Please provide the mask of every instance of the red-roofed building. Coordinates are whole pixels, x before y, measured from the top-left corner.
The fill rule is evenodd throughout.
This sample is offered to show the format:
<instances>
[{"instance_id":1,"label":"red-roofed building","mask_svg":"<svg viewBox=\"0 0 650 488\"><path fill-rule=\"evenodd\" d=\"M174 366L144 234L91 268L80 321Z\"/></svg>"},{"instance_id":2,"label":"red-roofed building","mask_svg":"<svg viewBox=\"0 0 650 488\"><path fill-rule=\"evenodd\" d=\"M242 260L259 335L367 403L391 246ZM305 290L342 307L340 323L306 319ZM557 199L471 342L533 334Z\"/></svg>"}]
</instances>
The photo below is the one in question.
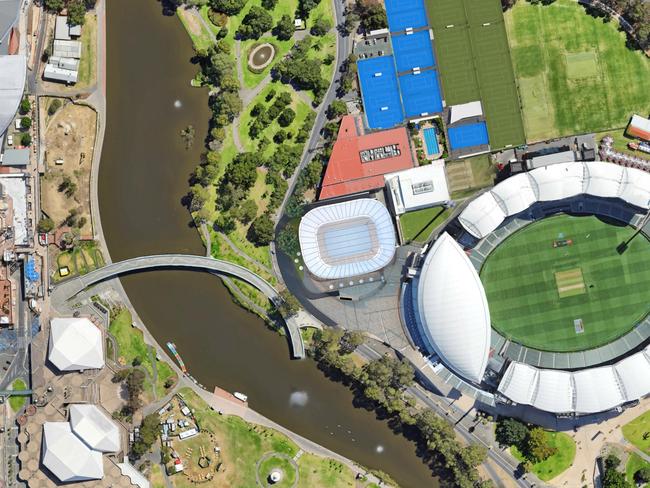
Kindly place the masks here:
<instances>
[{"instance_id":1,"label":"red-roofed building","mask_svg":"<svg viewBox=\"0 0 650 488\"><path fill-rule=\"evenodd\" d=\"M384 174L411 168L415 166L407 131L404 127L365 134L360 119L349 115L342 118L337 138L328 163L320 190L319 200L323 200L338 197L384 188Z\"/></svg>"}]
</instances>

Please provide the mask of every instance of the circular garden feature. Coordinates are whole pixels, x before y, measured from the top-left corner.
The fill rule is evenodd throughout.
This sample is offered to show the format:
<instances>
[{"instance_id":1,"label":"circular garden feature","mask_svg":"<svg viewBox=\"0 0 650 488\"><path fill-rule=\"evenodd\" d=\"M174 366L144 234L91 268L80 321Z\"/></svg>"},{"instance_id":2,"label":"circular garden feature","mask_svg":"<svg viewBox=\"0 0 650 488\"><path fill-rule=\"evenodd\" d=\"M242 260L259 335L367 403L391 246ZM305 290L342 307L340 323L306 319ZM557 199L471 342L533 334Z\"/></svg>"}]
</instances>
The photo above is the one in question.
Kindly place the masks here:
<instances>
[{"instance_id":1,"label":"circular garden feature","mask_svg":"<svg viewBox=\"0 0 650 488\"><path fill-rule=\"evenodd\" d=\"M297 463L291 457L286 454L275 452L270 452L261 457L257 464L257 480L258 486L264 487L287 488L294 488L297 484L299 475Z\"/></svg>"},{"instance_id":2,"label":"circular garden feature","mask_svg":"<svg viewBox=\"0 0 650 488\"><path fill-rule=\"evenodd\" d=\"M631 241L626 251L620 254L616 248L633 235L634 229L626 225L607 222L594 216L574 216L560 214L530 224L505 239L487 258L480 272L480 277L485 289L493 328L506 337L525 346L545 351L564 352L587 350L607 344L628 332L650 312L650 242L642 233Z\"/></svg>"},{"instance_id":3,"label":"circular garden feature","mask_svg":"<svg viewBox=\"0 0 650 488\"><path fill-rule=\"evenodd\" d=\"M275 47L269 43L263 43L254 47L250 52L248 59L248 67L254 72L258 73L262 71L271 63L275 56Z\"/></svg>"}]
</instances>

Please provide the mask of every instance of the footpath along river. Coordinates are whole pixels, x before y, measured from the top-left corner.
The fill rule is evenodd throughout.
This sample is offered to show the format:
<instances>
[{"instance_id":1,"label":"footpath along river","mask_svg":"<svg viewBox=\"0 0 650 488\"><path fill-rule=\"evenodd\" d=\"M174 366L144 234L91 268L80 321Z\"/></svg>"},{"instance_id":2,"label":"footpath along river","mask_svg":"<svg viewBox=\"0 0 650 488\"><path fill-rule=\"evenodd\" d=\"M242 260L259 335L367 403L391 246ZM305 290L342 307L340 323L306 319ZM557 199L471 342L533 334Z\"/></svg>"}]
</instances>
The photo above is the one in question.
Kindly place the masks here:
<instances>
[{"instance_id":1,"label":"footpath along river","mask_svg":"<svg viewBox=\"0 0 650 488\"><path fill-rule=\"evenodd\" d=\"M189 39L176 16L163 15L161 4L154 0L109 0L107 15L107 126L99 177L100 213L109 251L114 262L134 256L161 253L181 253L204 254L202 243L181 200L188 189L187 178L200 157L210 115L207 103L207 91L190 87L189 82L197 70L190 62L193 53ZM158 271L127 276L122 281L135 309L160 344L173 340L191 373L209 389L217 385L231 391L243 391L249 396L251 407L288 428L366 466L383 470L404 487L416 488L438 486L426 465L417 457L415 444L392 432L386 422L377 420L374 414L353 405L353 396L346 387L327 379L311 360L291 361L285 339L266 328L260 319L235 305L219 279L208 274L185 271ZM191 150L185 150L179 131L190 124L196 128L196 142Z\"/></svg>"}]
</instances>

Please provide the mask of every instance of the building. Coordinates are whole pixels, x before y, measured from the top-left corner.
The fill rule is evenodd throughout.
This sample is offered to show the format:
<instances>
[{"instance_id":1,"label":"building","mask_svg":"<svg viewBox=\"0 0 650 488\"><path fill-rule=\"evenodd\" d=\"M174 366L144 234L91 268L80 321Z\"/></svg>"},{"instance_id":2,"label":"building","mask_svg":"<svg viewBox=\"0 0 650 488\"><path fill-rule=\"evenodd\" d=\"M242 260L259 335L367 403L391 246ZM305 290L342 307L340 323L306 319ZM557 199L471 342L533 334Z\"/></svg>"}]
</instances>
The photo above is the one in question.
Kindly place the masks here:
<instances>
[{"instance_id":1,"label":"building","mask_svg":"<svg viewBox=\"0 0 650 488\"><path fill-rule=\"evenodd\" d=\"M376 190L384 187L384 175L406 169L413 168L414 162L406 128L399 128L365 134L358 118L349 115L342 118L337 138L334 144L321 186L319 200L339 197Z\"/></svg>"},{"instance_id":2,"label":"building","mask_svg":"<svg viewBox=\"0 0 650 488\"><path fill-rule=\"evenodd\" d=\"M78 71L74 70L67 69L61 68L53 64L48 63L45 67L43 75L44 79L55 81L59 81L64 82L70 84L76 83L78 78Z\"/></svg>"},{"instance_id":3,"label":"building","mask_svg":"<svg viewBox=\"0 0 650 488\"><path fill-rule=\"evenodd\" d=\"M60 371L81 371L89 369L98 369L104 366L103 338L100 330L86 318L53 318L51 322L48 360Z\"/></svg>"},{"instance_id":4,"label":"building","mask_svg":"<svg viewBox=\"0 0 650 488\"><path fill-rule=\"evenodd\" d=\"M650 141L650 120L635 114L633 115L629 124L625 132L630 136L638 138L646 141Z\"/></svg>"},{"instance_id":5,"label":"building","mask_svg":"<svg viewBox=\"0 0 650 488\"><path fill-rule=\"evenodd\" d=\"M43 426L42 455L42 463L61 483L68 483L102 479L104 475L102 454L92 449L79 437L73 431L69 422L45 422Z\"/></svg>"},{"instance_id":6,"label":"building","mask_svg":"<svg viewBox=\"0 0 650 488\"><path fill-rule=\"evenodd\" d=\"M70 424L74 433L83 440L92 449L102 452L117 452L121 449L120 440L120 434L117 425L99 408L95 405L89 404L74 404L69 407Z\"/></svg>"},{"instance_id":7,"label":"building","mask_svg":"<svg viewBox=\"0 0 650 488\"><path fill-rule=\"evenodd\" d=\"M82 44L80 41L66 40L55 40L53 44L53 50L52 55L53 57L70 58L81 59Z\"/></svg>"},{"instance_id":8,"label":"building","mask_svg":"<svg viewBox=\"0 0 650 488\"><path fill-rule=\"evenodd\" d=\"M12 30L13 26L17 23L20 10L21 0L0 0L0 46L5 45ZM0 73L2 73L2 69L0 67Z\"/></svg>"},{"instance_id":9,"label":"building","mask_svg":"<svg viewBox=\"0 0 650 488\"><path fill-rule=\"evenodd\" d=\"M0 137L3 135L11 123L19 107L23 94L26 78L26 57L23 55L16 55L8 56L0 56Z\"/></svg>"},{"instance_id":10,"label":"building","mask_svg":"<svg viewBox=\"0 0 650 488\"><path fill-rule=\"evenodd\" d=\"M411 211L448 203L450 199L445 169L444 160L437 160L427 165L385 175L386 188L395 216Z\"/></svg>"},{"instance_id":11,"label":"building","mask_svg":"<svg viewBox=\"0 0 650 488\"><path fill-rule=\"evenodd\" d=\"M391 262L395 254L396 238L392 220L385 206L377 200L364 198L314 208L302 218L299 228L299 238L302 257L307 268L314 277L321 280L330 280L353 277L368 274L382 269Z\"/></svg>"},{"instance_id":12,"label":"building","mask_svg":"<svg viewBox=\"0 0 650 488\"><path fill-rule=\"evenodd\" d=\"M67 41L79 38L82 32L82 26L78 25L74 25L72 26L68 24L68 16L56 16L55 29L55 40L65 40Z\"/></svg>"},{"instance_id":13,"label":"building","mask_svg":"<svg viewBox=\"0 0 650 488\"><path fill-rule=\"evenodd\" d=\"M0 216L3 220L3 225L8 231L8 238L12 238L15 246L24 247L29 247L33 241L32 233L33 223L29 213L28 206L32 204L28 202L30 193L29 184L29 177L25 174L8 174L0 175L0 198L4 201L4 205L0 209Z\"/></svg>"},{"instance_id":14,"label":"building","mask_svg":"<svg viewBox=\"0 0 650 488\"><path fill-rule=\"evenodd\" d=\"M3 166L10 166L25 167L29 164L30 158L31 153L29 148L22 148L18 149L5 149L4 152L0 156L0 164Z\"/></svg>"}]
</instances>

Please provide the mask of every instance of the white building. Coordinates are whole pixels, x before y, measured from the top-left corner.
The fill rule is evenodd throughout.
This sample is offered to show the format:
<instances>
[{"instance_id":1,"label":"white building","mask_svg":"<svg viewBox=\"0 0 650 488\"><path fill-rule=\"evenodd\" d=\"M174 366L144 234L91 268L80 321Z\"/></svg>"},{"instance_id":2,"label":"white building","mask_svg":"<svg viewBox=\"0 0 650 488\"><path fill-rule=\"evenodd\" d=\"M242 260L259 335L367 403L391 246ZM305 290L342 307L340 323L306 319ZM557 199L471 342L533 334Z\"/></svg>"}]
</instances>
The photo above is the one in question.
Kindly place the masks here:
<instances>
[{"instance_id":1,"label":"white building","mask_svg":"<svg viewBox=\"0 0 650 488\"><path fill-rule=\"evenodd\" d=\"M373 199L363 198L314 208L302 218L299 228L299 240L303 259L309 271L316 277L324 280L345 278L367 274L380 270L391 262L395 254L396 240L394 227L389 212L383 204Z\"/></svg>"},{"instance_id":2,"label":"white building","mask_svg":"<svg viewBox=\"0 0 650 488\"><path fill-rule=\"evenodd\" d=\"M104 366L103 340L101 331L86 318L55 318L51 320L49 350L49 360L61 371L77 371L89 369L98 369Z\"/></svg>"},{"instance_id":3,"label":"white building","mask_svg":"<svg viewBox=\"0 0 650 488\"><path fill-rule=\"evenodd\" d=\"M118 426L99 408L95 405L89 404L75 404L70 406L69 410L70 418L70 424L74 433L83 440L92 449L103 452L118 452L120 449L120 436Z\"/></svg>"},{"instance_id":4,"label":"white building","mask_svg":"<svg viewBox=\"0 0 650 488\"><path fill-rule=\"evenodd\" d=\"M80 41L66 40L55 40L53 44L53 49L52 56L57 57L70 58L81 59L82 44Z\"/></svg>"},{"instance_id":5,"label":"white building","mask_svg":"<svg viewBox=\"0 0 650 488\"><path fill-rule=\"evenodd\" d=\"M13 231L13 238L15 245L24 247L30 244L31 227L28 213L27 204L29 196L29 192L27 188L28 176L24 174L6 174L0 176L0 190L3 198L10 198L13 211L12 223Z\"/></svg>"},{"instance_id":6,"label":"white building","mask_svg":"<svg viewBox=\"0 0 650 488\"><path fill-rule=\"evenodd\" d=\"M102 479L104 474L102 454L90 448L78 437L72 431L69 422L46 422L43 426L42 449L42 463L54 476L64 483Z\"/></svg>"},{"instance_id":7,"label":"white building","mask_svg":"<svg viewBox=\"0 0 650 488\"><path fill-rule=\"evenodd\" d=\"M398 215L411 211L448 203L450 199L445 169L444 160L436 160L430 164L394 173L386 174L384 177L389 196L394 213Z\"/></svg>"},{"instance_id":8,"label":"white building","mask_svg":"<svg viewBox=\"0 0 650 488\"><path fill-rule=\"evenodd\" d=\"M45 67L43 74L43 78L47 80L54 81L58 81L63 82L69 84L73 84L77 82L78 78L78 71L64 68L60 67L57 65L48 63ZM61 58L64 59L73 59L71 58Z\"/></svg>"},{"instance_id":9,"label":"white building","mask_svg":"<svg viewBox=\"0 0 650 488\"><path fill-rule=\"evenodd\" d=\"M0 136L5 133L15 115L18 110L23 94L26 78L26 57L23 55L10 55L6 56L0 56Z\"/></svg>"}]
</instances>

